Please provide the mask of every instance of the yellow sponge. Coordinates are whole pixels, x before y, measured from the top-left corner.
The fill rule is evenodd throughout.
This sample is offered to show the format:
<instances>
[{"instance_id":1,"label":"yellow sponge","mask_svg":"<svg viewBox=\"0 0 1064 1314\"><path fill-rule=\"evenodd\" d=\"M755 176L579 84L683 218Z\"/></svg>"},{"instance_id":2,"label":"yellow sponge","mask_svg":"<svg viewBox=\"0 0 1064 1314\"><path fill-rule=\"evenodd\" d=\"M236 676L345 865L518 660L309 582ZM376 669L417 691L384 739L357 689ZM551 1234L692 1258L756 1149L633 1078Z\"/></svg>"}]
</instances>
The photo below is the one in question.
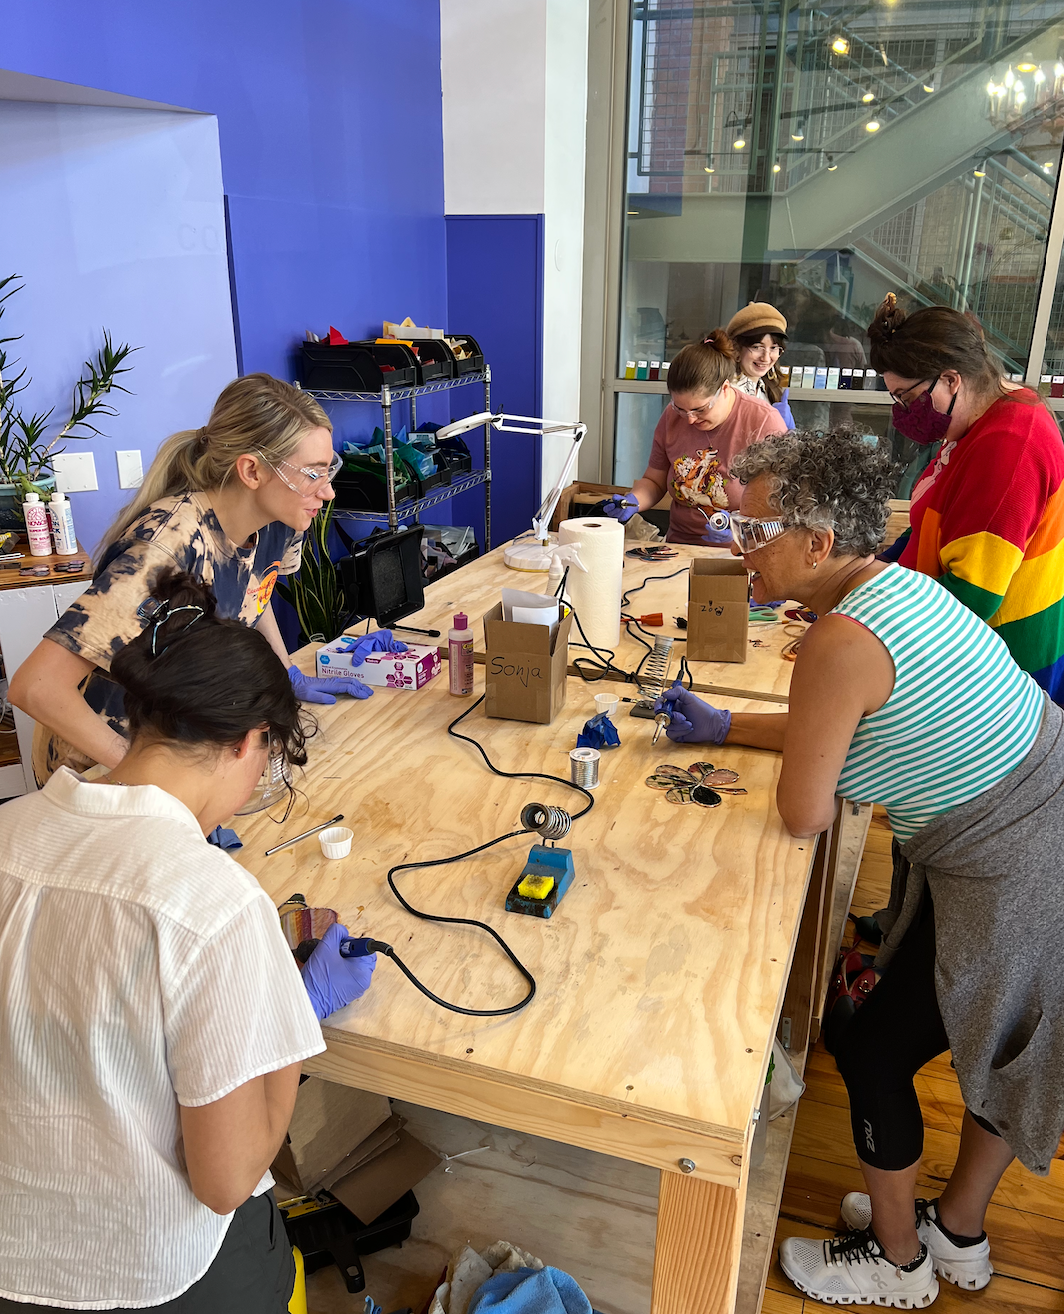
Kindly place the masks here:
<instances>
[{"instance_id":1,"label":"yellow sponge","mask_svg":"<svg viewBox=\"0 0 1064 1314\"><path fill-rule=\"evenodd\" d=\"M518 884L518 894L526 898L545 900L554 887L555 881L553 877L528 875Z\"/></svg>"}]
</instances>

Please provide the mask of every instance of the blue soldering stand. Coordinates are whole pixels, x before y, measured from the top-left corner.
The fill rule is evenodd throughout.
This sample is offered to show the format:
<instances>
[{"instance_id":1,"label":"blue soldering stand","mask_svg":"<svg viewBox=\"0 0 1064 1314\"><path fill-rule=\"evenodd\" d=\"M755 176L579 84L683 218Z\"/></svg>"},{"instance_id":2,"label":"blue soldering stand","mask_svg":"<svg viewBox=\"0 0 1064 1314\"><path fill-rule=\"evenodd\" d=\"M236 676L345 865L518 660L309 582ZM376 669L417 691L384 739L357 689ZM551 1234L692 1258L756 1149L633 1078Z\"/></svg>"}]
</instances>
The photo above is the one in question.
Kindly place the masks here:
<instances>
[{"instance_id":1,"label":"blue soldering stand","mask_svg":"<svg viewBox=\"0 0 1064 1314\"><path fill-rule=\"evenodd\" d=\"M507 911L549 919L574 879L575 871L571 850L536 843L530 850L528 859L517 881L508 893L505 903ZM541 899L527 897L518 893L520 884L528 876L553 878L554 884L547 896Z\"/></svg>"}]
</instances>

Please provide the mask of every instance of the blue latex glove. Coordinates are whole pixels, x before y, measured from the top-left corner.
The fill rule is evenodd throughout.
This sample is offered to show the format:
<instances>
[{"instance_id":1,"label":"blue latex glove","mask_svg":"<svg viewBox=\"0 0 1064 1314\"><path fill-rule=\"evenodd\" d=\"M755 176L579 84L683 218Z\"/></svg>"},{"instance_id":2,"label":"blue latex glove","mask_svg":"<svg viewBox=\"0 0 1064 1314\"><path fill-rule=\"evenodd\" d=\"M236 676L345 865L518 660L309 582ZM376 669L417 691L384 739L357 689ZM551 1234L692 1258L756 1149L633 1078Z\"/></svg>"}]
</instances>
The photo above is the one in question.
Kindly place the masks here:
<instances>
[{"instance_id":1,"label":"blue latex glove","mask_svg":"<svg viewBox=\"0 0 1064 1314\"><path fill-rule=\"evenodd\" d=\"M577 747L590 747L598 750L615 748L621 745L618 732L612 720L603 712L588 720L577 738Z\"/></svg>"},{"instance_id":2,"label":"blue latex glove","mask_svg":"<svg viewBox=\"0 0 1064 1314\"><path fill-rule=\"evenodd\" d=\"M727 523L720 529L714 528L707 520L701 542L711 547L730 547L733 541L730 526L730 517L727 511L716 511L712 515L722 515Z\"/></svg>"},{"instance_id":3,"label":"blue latex glove","mask_svg":"<svg viewBox=\"0 0 1064 1314\"><path fill-rule=\"evenodd\" d=\"M630 493L625 494L614 494L605 501L603 509L606 515L617 520L623 524L632 518L639 510L638 500Z\"/></svg>"},{"instance_id":4,"label":"blue latex glove","mask_svg":"<svg viewBox=\"0 0 1064 1314\"><path fill-rule=\"evenodd\" d=\"M347 694L356 699L368 698L373 692L372 688L358 680L349 680L337 677L326 678L306 676L294 664L287 670L296 696L302 702L334 705L336 701L335 694Z\"/></svg>"},{"instance_id":5,"label":"blue latex glove","mask_svg":"<svg viewBox=\"0 0 1064 1314\"><path fill-rule=\"evenodd\" d=\"M698 697L677 682L655 704L655 711L667 711L672 721L666 729L667 738L678 743L704 743L723 744L731 726L731 715L729 711L715 708Z\"/></svg>"},{"instance_id":6,"label":"blue latex glove","mask_svg":"<svg viewBox=\"0 0 1064 1314\"><path fill-rule=\"evenodd\" d=\"M797 428L789 406L789 389L784 389L781 401L772 404L773 408L777 410L787 425L789 431Z\"/></svg>"},{"instance_id":7,"label":"blue latex glove","mask_svg":"<svg viewBox=\"0 0 1064 1314\"><path fill-rule=\"evenodd\" d=\"M344 651L350 654L352 666L360 666L370 653L380 652L403 653L408 651L407 644L394 639L391 630L383 629L360 636L349 635L344 637Z\"/></svg>"},{"instance_id":8,"label":"blue latex glove","mask_svg":"<svg viewBox=\"0 0 1064 1314\"><path fill-rule=\"evenodd\" d=\"M311 954L303 968L303 982L319 1022L359 998L369 989L377 958L376 954L353 958L343 958L339 951L341 941L349 937L348 928L337 922L329 928Z\"/></svg>"},{"instance_id":9,"label":"blue latex glove","mask_svg":"<svg viewBox=\"0 0 1064 1314\"><path fill-rule=\"evenodd\" d=\"M243 847L242 843L234 830L225 828L219 825L207 835L207 842L223 850L233 849Z\"/></svg>"}]
</instances>

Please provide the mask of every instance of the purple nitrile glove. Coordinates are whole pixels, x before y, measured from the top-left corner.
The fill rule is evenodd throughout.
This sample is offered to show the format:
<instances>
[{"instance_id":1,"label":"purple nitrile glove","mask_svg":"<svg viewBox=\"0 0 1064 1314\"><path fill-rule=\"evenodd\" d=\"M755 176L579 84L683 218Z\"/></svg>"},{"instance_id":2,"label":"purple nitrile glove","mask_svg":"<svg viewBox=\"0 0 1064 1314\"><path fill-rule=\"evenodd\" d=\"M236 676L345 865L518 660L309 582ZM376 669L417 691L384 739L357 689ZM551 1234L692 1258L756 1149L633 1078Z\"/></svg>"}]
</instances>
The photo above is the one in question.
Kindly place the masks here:
<instances>
[{"instance_id":1,"label":"purple nitrile glove","mask_svg":"<svg viewBox=\"0 0 1064 1314\"><path fill-rule=\"evenodd\" d=\"M372 688L360 681L333 677L326 678L306 676L293 664L288 670L293 689L298 699L302 702L332 705L336 702L335 694L347 694L356 699L369 698L373 692Z\"/></svg>"},{"instance_id":2,"label":"purple nitrile glove","mask_svg":"<svg viewBox=\"0 0 1064 1314\"><path fill-rule=\"evenodd\" d=\"M631 493L625 494L614 494L605 501L603 509L606 515L624 524L638 512L639 506L637 498Z\"/></svg>"},{"instance_id":3,"label":"purple nitrile glove","mask_svg":"<svg viewBox=\"0 0 1064 1314\"><path fill-rule=\"evenodd\" d=\"M338 922L330 926L304 965L302 974L305 987L319 1021L323 1021L333 1013L361 997L369 989L377 958L376 954L346 959L340 953L340 943L350 936L345 926Z\"/></svg>"},{"instance_id":4,"label":"purple nitrile glove","mask_svg":"<svg viewBox=\"0 0 1064 1314\"><path fill-rule=\"evenodd\" d=\"M718 510L707 518L705 529L701 539L701 543L714 547L730 547L732 543L732 538L730 517L727 511Z\"/></svg>"},{"instance_id":5,"label":"purple nitrile glove","mask_svg":"<svg viewBox=\"0 0 1064 1314\"><path fill-rule=\"evenodd\" d=\"M678 743L711 743L719 745L724 743L731 724L731 712L715 708L684 688L678 682L655 702L655 711L665 711L671 716L671 722L666 729L667 738Z\"/></svg>"},{"instance_id":6,"label":"purple nitrile glove","mask_svg":"<svg viewBox=\"0 0 1064 1314\"><path fill-rule=\"evenodd\" d=\"M409 651L406 644L393 638L392 632L386 628L361 636L345 635L346 651L350 656L351 666L360 666L368 654L378 652L403 653Z\"/></svg>"}]
</instances>

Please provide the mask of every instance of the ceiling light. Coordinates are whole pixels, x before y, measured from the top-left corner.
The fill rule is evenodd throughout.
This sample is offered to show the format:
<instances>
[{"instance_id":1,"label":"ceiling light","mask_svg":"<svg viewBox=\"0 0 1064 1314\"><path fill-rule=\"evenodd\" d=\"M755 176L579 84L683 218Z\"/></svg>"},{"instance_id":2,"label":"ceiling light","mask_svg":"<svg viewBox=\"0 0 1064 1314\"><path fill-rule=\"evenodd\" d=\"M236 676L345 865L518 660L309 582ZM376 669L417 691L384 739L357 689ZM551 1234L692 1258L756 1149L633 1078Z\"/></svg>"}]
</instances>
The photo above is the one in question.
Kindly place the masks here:
<instances>
[{"instance_id":1,"label":"ceiling light","mask_svg":"<svg viewBox=\"0 0 1064 1314\"><path fill-rule=\"evenodd\" d=\"M733 142L733 149L737 150L741 150L745 148L746 142L744 138L740 137Z\"/></svg>"},{"instance_id":2,"label":"ceiling light","mask_svg":"<svg viewBox=\"0 0 1064 1314\"><path fill-rule=\"evenodd\" d=\"M935 89L933 85L928 84L924 83L923 86L923 90L929 94L933 93Z\"/></svg>"},{"instance_id":3,"label":"ceiling light","mask_svg":"<svg viewBox=\"0 0 1064 1314\"><path fill-rule=\"evenodd\" d=\"M800 142L804 140L805 136L805 121L800 119L791 135L792 140L796 142Z\"/></svg>"},{"instance_id":4,"label":"ceiling light","mask_svg":"<svg viewBox=\"0 0 1064 1314\"><path fill-rule=\"evenodd\" d=\"M1042 167L1047 172L1051 171L1053 166L1051 162L1045 162Z\"/></svg>"},{"instance_id":5,"label":"ceiling light","mask_svg":"<svg viewBox=\"0 0 1064 1314\"><path fill-rule=\"evenodd\" d=\"M986 176L986 162L984 161L977 165L973 171L975 177L982 178Z\"/></svg>"},{"instance_id":6,"label":"ceiling light","mask_svg":"<svg viewBox=\"0 0 1064 1314\"><path fill-rule=\"evenodd\" d=\"M992 80L987 84L987 88L986 88L988 95L993 96L997 89L995 84Z\"/></svg>"},{"instance_id":7,"label":"ceiling light","mask_svg":"<svg viewBox=\"0 0 1064 1314\"><path fill-rule=\"evenodd\" d=\"M1014 99L1014 104L1018 107L1022 107L1026 102L1027 96L1020 88L1015 94Z\"/></svg>"},{"instance_id":8,"label":"ceiling light","mask_svg":"<svg viewBox=\"0 0 1064 1314\"><path fill-rule=\"evenodd\" d=\"M881 125L878 120L872 119L865 124L865 130L870 133L873 133L879 130Z\"/></svg>"},{"instance_id":9,"label":"ceiling light","mask_svg":"<svg viewBox=\"0 0 1064 1314\"><path fill-rule=\"evenodd\" d=\"M640 212L636 211L627 211L627 215L632 216L636 215Z\"/></svg>"},{"instance_id":10,"label":"ceiling light","mask_svg":"<svg viewBox=\"0 0 1064 1314\"><path fill-rule=\"evenodd\" d=\"M1059 60L1054 67L1054 74L1055 78L1064 78L1064 65Z\"/></svg>"},{"instance_id":11,"label":"ceiling light","mask_svg":"<svg viewBox=\"0 0 1064 1314\"><path fill-rule=\"evenodd\" d=\"M1003 84L996 87L995 95L999 98L1003 97L1006 93L1006 88Z\"/></svg>"},{"instance_id":12,"label":"ceiling light","mask_svg":"<svg viewBox=\"0 0 1064 1314\"><path fill-rule=\"evenodd\" d=\"M773 165L772 169L773 173L779 173L781 170L781 166L778 162Z\"/></svg>"},{"instance_id":13,"label":"ceiling light","mask_svg":"<svg viewBox=\"0 0 1064 1314\"><path fill-rule=\"evenodd\" d=\"M841 56L848 54L850 47L848 39L840 35L834 38L831 43L831 50L836 54Z\"/></svg>"},{"instance_id":14,"label":"ceiling light","mask_svg":"<svg viewBox=\"0 0 1064 1314\"><path fill-rule=\"evenodd\" d=\"M1038 68L1034 73L1033 81L1037 85L1044 83L1046 79L1046 75L1042 69Z\"/></svg>"},{"instance_id":15,"label":"ceiling light","mask_svg":"<svg viewBox=\"0 0 1064 1314\"><path fill-rule=\"evenodd\" d=\"M1018 71L1030 73L1034 71L1037 66L1033 59L1031 52L1027 52L1023 58L1023 62L1018 62L1017 67Z\"/></svg>"},{"instance_id":16,"label":"ceiling light","mask_svg":"<svg viewBox=\"0 0 1064 1314\"><path fill-rule=\"evenodd\" d=\"M866 104L872 103L875 99L875 94L871 92L866 92L862 97L862 102Z\"/></svg>"},{"instance_id":17,"label":"ceiling light","mask_svg":"<svg viewBox=\"0 0 1064 1314\"><path fill-rule=\"evenodd\" d=\"M1014 84L1016 80L1013 72L1011 66L1008 69L1004 79L1004 84L1006 88L1011 88Z\"/></svg>"},{"instance_id":18,"label":"ceiling light","mask_svg":"<svg viewBox=\"0 0 1064 1314\"><path fill-rule=\"evenodd\" d=\"M838 169L838 164L834 160L833 156L829 155L827 157L827 171L834 171Z\"/></svg>"},{"instance_id":19,"label":"ceiling light","mask_svg":"<svg viewBox=\"0 0 1064 1314\"><path fill-rule=\"evenodd\" d=\"M716 170L711 166L705 166L703 171L709 174L713 174Z\"/></svg>"}]
</instances>

